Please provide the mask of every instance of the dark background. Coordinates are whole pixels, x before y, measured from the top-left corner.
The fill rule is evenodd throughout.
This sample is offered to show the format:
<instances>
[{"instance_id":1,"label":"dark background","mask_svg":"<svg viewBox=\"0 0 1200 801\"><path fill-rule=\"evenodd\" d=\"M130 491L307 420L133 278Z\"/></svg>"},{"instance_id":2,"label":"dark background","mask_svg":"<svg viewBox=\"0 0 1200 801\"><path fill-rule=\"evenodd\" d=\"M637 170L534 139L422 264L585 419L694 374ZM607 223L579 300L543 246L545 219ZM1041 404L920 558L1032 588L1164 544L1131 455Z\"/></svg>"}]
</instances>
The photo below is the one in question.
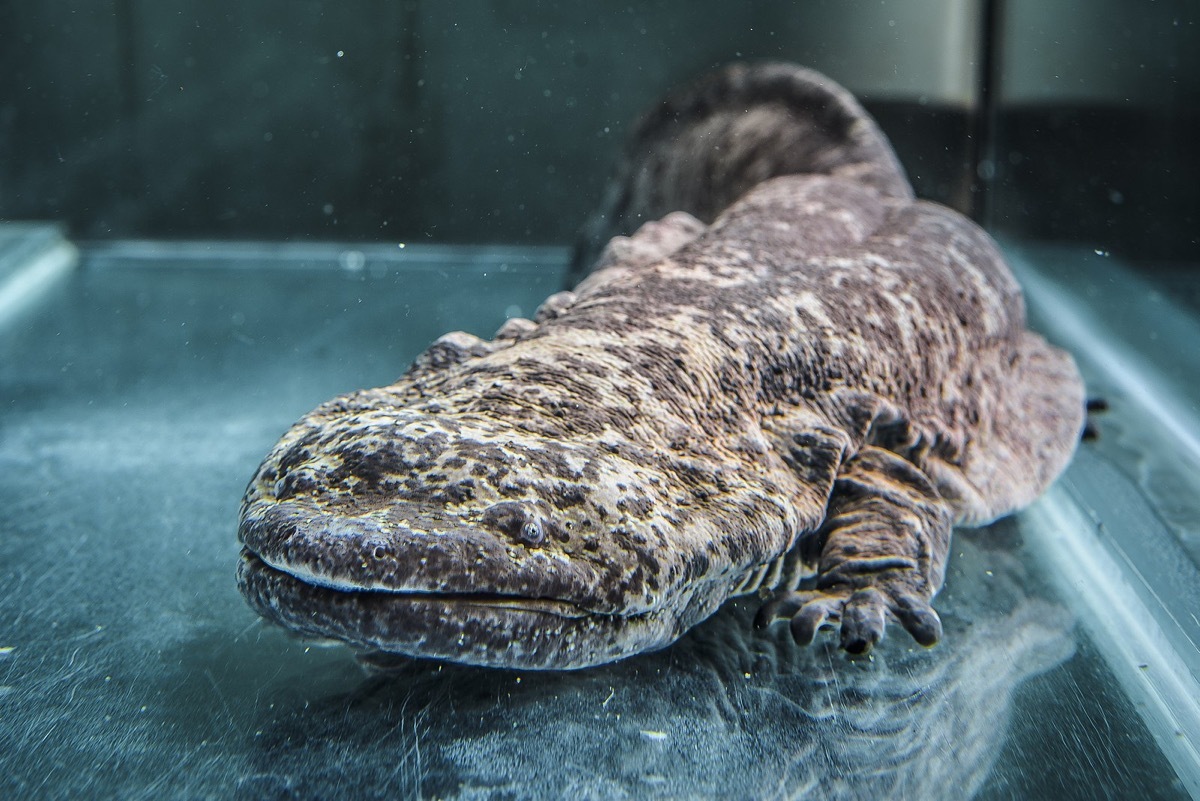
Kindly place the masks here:
<instances>
[{"instance_id":1,"label":"dark background","mask_svg":"<svg viewBox=\"0 0 1200 801\"><path fill-rule=\"evenodd\" d=\"M1183 0L1125 3L1118 0L936 0L719 3L703 0L617 4L574 2L383 0L45 0L35 4L0 1L0 219L56 219L83 239L119 237L541 243L567 243L600 194L620 142L636 116L664 91L712 67L737 59L787 59L819 68L857 92L891 137L920 194L974 213L999 231L1040 238L1075 240L1136 259L1193 260L1200 256L1196 101L1200 92L1196 6Z\"/></svg>"}]
</instances>

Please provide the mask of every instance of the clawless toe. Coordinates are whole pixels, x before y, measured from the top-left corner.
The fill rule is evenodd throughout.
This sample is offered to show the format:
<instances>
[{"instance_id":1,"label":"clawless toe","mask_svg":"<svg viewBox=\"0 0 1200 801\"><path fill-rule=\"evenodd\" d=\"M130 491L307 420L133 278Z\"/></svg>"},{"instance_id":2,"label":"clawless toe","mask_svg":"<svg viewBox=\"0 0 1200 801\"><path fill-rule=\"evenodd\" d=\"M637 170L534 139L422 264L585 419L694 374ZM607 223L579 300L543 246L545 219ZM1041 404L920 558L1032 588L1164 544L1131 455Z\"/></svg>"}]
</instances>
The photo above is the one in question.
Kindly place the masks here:
<instances>
[{"instance_id":1,"label":"clawless toe","mask_svg":"<svg viewBox=\"0 0 1200 801\"><path fill-rule=\"evenodd\" d=\"M761 626L781 618L790 619L790 628L798 644L810 644L821 628L839 627L841 648L852 654L866 654L883 638L889 617L900 624L923 647L936 644L942 636L941 622L930 602L942 583L945 561L948 554L953 514L926 477L916 466L892 452L868 446L843 464L828 504L829 514L823 527L813 535L819 539L820 556L814 590L785 593L765 604L755 622Z\"/></svg>"}]
</instances>

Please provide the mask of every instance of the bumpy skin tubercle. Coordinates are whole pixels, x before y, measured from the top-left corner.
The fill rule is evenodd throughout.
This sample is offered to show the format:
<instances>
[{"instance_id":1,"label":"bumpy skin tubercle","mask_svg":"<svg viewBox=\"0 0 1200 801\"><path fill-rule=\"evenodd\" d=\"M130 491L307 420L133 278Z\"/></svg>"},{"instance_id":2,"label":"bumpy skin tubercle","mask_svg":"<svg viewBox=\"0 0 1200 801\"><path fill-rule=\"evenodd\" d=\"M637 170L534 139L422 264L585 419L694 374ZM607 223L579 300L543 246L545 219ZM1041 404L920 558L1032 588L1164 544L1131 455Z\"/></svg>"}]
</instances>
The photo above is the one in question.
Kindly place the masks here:
<instances>
[{"instance_id":1,"label":"bumpy skin tubercle","mask_svg":"<svg viewBox=\"0 0 1200 801\"><path fill-rule=\"evenodd\" d=\"M396 384L336 398L298 421L264 461L245 494L239 534L245 547L238 580L246 597L265 617L306 634L339 638L359 648L507 667L576 669L664 646L737 593L774 591L759 620L789 619L797 640L809 643L823 626L837 626L846 651L865 653L895 619L924 645L941 636L932 600L941 583L953 524L981 524L1030 502L1057 476L1071 455L1083 421L1083 388L1070 357L1025 330L1021 293L987 234L949 209L914 200L885 140L850 96L818 75L786 65L728 68L667 103L669 121L642 126L644 148L630 147L611 240L593 270L573 291L554 295L530 321L509 321L491 342L457 332L439 339ZM730 204L706 225L715 197Z\"/></svg>"}]
</instances>

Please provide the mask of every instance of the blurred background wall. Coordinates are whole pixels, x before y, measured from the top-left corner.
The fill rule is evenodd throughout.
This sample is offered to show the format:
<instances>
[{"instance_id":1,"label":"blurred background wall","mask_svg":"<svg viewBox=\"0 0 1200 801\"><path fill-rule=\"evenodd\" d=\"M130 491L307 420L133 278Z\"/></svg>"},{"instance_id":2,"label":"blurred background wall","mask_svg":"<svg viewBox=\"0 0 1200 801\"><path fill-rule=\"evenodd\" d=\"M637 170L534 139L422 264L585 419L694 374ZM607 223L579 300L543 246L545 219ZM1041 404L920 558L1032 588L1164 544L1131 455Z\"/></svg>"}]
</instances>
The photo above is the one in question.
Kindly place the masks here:
<instances>
[{"instance_id":1,"label":"blurred background wall","mask_svg":"<svg viewBox=\"0 0 1200 801\"><path fill-rule=\"evenodd\" d=\"M1183 0L1004 0L995 30L998 43L995 116L992 131L994 184L989 196L989 223L998 229L1033 238L1078 241L1098 250L1142 261L1200 261L1200 50L1200 3Z\"/></svg>"},{"instance_id":2,"label":"blurred background wall","mask_svg":"<svg viewBox=\"0 0 1200 801\"><path fill-rule=\"evenodd\" d=\"M677 0L620 4L515 0L346 0L43 0L39 3L0 1L0 218L64 220L76 237L265 238L460 242L567 243L599 195L623 136L640 113L664 91L712 67L739 59L785 59L817 67L858 94L890 135L919 193L976 214L1002 230L1048 238L1085 240L1147 258L1196 257L1197 36L1195 3L1161 0L826 0L731 3Z\"/></svg>"}]
</instances>

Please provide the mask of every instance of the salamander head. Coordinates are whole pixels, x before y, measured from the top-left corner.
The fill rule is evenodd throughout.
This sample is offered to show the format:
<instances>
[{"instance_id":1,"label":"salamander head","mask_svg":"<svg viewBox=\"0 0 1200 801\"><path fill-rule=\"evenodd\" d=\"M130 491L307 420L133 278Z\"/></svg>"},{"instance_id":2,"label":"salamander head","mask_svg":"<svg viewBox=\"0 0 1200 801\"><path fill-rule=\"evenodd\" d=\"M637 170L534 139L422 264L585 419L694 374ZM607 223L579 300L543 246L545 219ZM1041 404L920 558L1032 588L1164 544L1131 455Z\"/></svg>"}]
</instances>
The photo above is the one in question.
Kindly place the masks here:
<instances>
[{"instance_id":1,"label":"salamander head","mask_svg":"<svg viewBox=\"0 0 1200 801\"><path fill-rule=\"evenodd\" d=\"M263 616L306 634L337 638L363 649L431 657L492 666L555 669L584 667L664 645L717 608L736 577L683 540L667 474L653 463L600 448L542 438L466 414L447 416L382 403L367 392L326 404L293 427L259 469L244 498L239 536L245 546L238 581L248 600Z\"/></svg>"}]
</instances>

